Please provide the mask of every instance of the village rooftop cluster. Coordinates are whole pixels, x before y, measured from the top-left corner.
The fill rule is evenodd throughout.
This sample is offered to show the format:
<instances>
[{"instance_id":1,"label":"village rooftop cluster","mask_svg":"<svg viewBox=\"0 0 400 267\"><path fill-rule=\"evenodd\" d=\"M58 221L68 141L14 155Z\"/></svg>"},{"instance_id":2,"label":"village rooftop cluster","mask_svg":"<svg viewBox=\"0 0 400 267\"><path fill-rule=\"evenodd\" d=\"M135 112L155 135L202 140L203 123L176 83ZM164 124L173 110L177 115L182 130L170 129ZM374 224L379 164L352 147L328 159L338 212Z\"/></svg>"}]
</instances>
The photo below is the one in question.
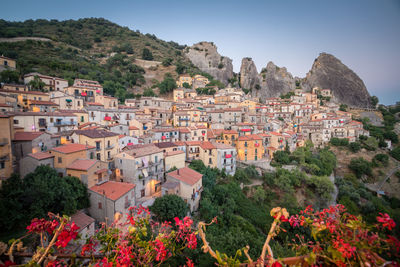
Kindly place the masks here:
<instances>
[{"instance_id":1,"label":"village rooftop cluster","mask_svg":"<svg viewBox=\"0 0 400 267\"><path fill-rule=\"evenodd\" d=\"M207 166L218 169L234 176L237 165L263 164L268 165L276 152L287 149L293 151L309 140L317 147L324 147L333 137L348 138L351 143L362 135L369 135L360 122L352 120L351 113L339 110L339 105L333 102L334 97L329 89L313 88L312 92L305 92L301 89L294 90L289 98L269 98L262 102L246 94L239 88L216 89L215 95L198 95L195 89L207 87L208 79L200 75L193 76L181 75L177 81L178 88L174 90L171 99L156 97L142 97L138 99L128 99L121 105L117 98L105 95L99 81L76 79L71 87L66 80L37 73L31 73L24 76L24 84L2 84L0 90L0 180L8 179L15 171L22 176L34 171L38 165L47 165L56 169L60 177L67 176L77 177L88 187L90 198L89 215L82 212L75 214L74 220L80 221L85 231L94 232L94 221L102 222L113 217L116 212L127 213L129 208L136 205L151 206L156 198L169 194L176 194L186 202L192 212L197 211L202 191L202 175L187 166L194 160L200 160ZM0 56L0 69L16 69L15 60ZM32 91L28 83L36 78L44 82L46 91ZM185 82L191 88L182 88Z\"/></svg>"}]
</instances>

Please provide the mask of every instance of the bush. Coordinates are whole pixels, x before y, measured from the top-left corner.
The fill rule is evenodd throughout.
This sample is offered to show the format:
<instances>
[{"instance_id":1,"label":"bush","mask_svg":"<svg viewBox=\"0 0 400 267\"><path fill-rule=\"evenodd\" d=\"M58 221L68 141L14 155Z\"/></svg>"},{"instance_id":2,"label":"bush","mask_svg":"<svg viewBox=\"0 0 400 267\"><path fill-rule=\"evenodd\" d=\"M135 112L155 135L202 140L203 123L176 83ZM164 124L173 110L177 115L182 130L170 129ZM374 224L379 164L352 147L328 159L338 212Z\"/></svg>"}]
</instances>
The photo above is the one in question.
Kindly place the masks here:
<instances>
[{"instance_id":1,"label":"bush","mask_svg":"<svg viewBox=\"0 0 400 267\"><path fill-rule=\"evenodd\" d=\"M172 92L177 86L175 80L170 73L166 73L162 82L158 84L158 86L160 90L160 94L165 94L169 92Z\"/></svg>"},{"instance_id":2,"label":"bush","mask_svg":"<svg viewBox=\"0 0 400 267\"><path fill-rule=\"evenodd\" d=\"M379 162L385 166L387 166L389 162L389 156L386 154L376 154L373 159L373 160L375 163Z\"/></svg>"},{"instance_id":3,"label":"bush","mask_svg":"<svg viewBox=\"0 0 400 267\"><path fill-rule=\"evenodd\" d=\"M333 137L335 138L331 138L330 143L335 146L348 146L349 144L349 140L346 138L337 138Z\"/></svg>"},{"instance_id":4,"label":"bush","mask_svg":"<svg viewBox=\"0 0 400 267\"><path fill-rule=\"evenodd\" d=\"M393 149L390 153L391 156L397 160L399 160L400 162L400 147L397 147Z\"/></svg>"},{"instance_id":5,"label":"bush","mask_svg":"<svg viewBox=\"0 0 400 267\"><path fill-rule=\"evenodd\" d=\"M361 144L358 142L350 142L348 146L351 151L355 153L358 152L361 148Z\"/></svg>"},{"instance_id":6,"label":"bush","mask_svg":"<svg viewBox=\"0 0 400 267\"><path fill-rule=\"evenodd\" d=\"M289 164L291 161L289 155L290 157L290 153L286 151L276 151L275 153L274 151L273 158L274 162L285 165Z\"/></svg>"},{"instance_id":7,"label":"bush","mask_svg":"<svg viewBox=\"0 0 400 267\"><path fill-rule=\"evenodd\" d=\"M349 168L355 173L358 178L361 178L362 175L370 175L372 174L372 170L369 162L364 159L365 158L360 157L358 158L352 159L349 165Z\"/></svg>"},{"instance_id":8,"label":"bush","mask_svg":"<svg viewBox=\"0 0 400 267\"><path fill-rule=\"evenodd\" d=\"M150 208L150 209L157 217L159 221L172 221L176 217L181 218L185 217L188 211L188 206L180 196L174 195L166 195L156 199L154 203Z\"/></svg>"},{"instance_id":9,"label":"bush","mask_svg":"<svg viewBox=\"0 0 400 267\"><path fill-rule=\"evenodd\" d=\"M153 55L149 49L148 48L144 48L142 51L142 59L147 60L153 60Z\"/></svg>"}]
</instances>

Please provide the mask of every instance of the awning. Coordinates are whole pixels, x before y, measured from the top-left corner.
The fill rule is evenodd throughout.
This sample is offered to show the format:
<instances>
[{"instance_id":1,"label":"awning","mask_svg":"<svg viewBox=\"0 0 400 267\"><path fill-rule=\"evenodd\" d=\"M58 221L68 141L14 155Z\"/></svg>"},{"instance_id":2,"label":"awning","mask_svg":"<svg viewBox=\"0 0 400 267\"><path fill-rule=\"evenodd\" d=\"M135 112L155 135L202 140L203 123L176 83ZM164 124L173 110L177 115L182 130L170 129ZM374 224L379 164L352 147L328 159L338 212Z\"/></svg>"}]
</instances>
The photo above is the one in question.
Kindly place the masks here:
<instances>
[{"instance_id":1,"label":"awning","mask_svg":"<svg viewBox=\"0 0 400 267\"><path fill-rule=\"evenodd\" d=\"M142 169L142 174L143 172L144 177L148 177L148 173L146 169Z\"/></svg>"},{"instance_id":2,"label":"awning","mask_svg":"<svg viewBox=\"0 0 400 267\"><path fill-rule=\"evenodd\" d=\"M87 93L86 92L82 92L81 95L83 96L87 96Z\"/></svg>"},{"instance_id":3,"label":"awning","mask_svg":"<svg viewBox=\"0 0 400 267\"><path fill-rule=\"evenodd\" d=\"M255 147L259 147L260 144L259 143L255 143Z\"/></svg>"},{"instance_id":4,"label":"awning","mask_svg":"<svg viewBox=\"0 0 400 267\"><path fill-rule=\"evenodd\" d=\"M161 139L164 140L166 139L166 136L162 136Z\"/></svg>"},{"instance_id":5,"label":"awning","mask_svg":"<svg viewBox=\"0 0 400 267\"><path fill-rule=\"evenodd\" d=\"M66 102L70 103L71 101L72 103L72 99L66 99Z\"/></svg>"},{"instance_id":6,"label":"awning","mask_svg":"<svg viewBox=\"0 0 400 267\"><path fill-rule=\"evenodd\" d=\"M241 129L242 132L250 132L252 130L250 129Z\"/></svg>"},{"instance_id":7,"label":"awning","mask_svg":"<svg viewBox=\"0 0 400 267\"><path fill-rule=\"evenodd\" d=\"M102 92L98 89L97 91L96 89L96 93L100 94L98 93Z\"/></svg>"},{"instance_id":8,"label":"awning","mask_svg":"<svg viewBox=\"0 0 400 267\"><path fill-rule=\"evenodd\" d=\"M143 128L145 131L148 127L147 126L143 126Z\"/></svg>"},{"instance_id":9,"label":"awning","mask_svg":"<svg viewBox=\"0 0 400 267\"><path fill-rule=\"evenodd\" d=\"M233 156L231 154L227 154L226 153L225 158L231 158Z\"/></svg>"},{"instance_id":10,"label":"awning","mask_svg":"<svg viewBox=\"0 0 400 267\"><path fill-rule=\"evenodd\" d=\"M135 145L131 142L126 145L128 146Z\"/></svg>"},{"instance_id":11,"label":"awning","mask_svg":"<svg viewBox=\"0 0 400 267\"><path fill-rule=\"evenodd\" d=\"M110 116L106 116L105 115L104 120L109 121L112 119Z\"/></svg>"}]
</instances>

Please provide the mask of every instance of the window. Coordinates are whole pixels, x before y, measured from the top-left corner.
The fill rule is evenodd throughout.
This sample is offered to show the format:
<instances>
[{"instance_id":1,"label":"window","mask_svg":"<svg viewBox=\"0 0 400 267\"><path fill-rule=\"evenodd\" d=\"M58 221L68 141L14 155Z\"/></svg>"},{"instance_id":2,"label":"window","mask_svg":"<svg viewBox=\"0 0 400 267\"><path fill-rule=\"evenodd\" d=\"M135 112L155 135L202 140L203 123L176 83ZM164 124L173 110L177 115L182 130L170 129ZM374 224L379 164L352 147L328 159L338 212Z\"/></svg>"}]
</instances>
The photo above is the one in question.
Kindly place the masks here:
<instances>
[{"instance_id":1,"label":"window","mask_svg":"<svg viewBox=\"0 0 400 267\"><path fill-rule=\"evenodd\" d=\"M15 124L19 124L19 121L18 120L14 120L13 123Z\"/></svg>"},{"instance_id":2,"label":"window","mask_svg":"<svg viewBox=\"0 0 400 267\"><path fill-rule=\"evenodd\" d=\"M101 143L102 142L98 141L96 143L96 150L100 150L101 148Z\"/></svg>"},{"instance_id":3,"label":"window","mask_svg":"<svg viewBox=\"0 0 400 267\"><path fill-rule=\"evenodd\" d=\"M120 169L120 175L123 176L123 169Z\"/></svg>"},{"instance_id":4,"label":"window","mask_svg":"<svg viewBox=\"0 0 400 267\"><path fill-rule=\"evenodd\" d=\"M249 146L248 145L246 141L245 143L245 147Z\"/></svg>"},{"instance_id":5,"label":"window","mask_svg":"<svg viewBox=\"0 0 400 267\"><path fill-rule=\"evenodd\" d=\"M90 159L93 159L94 157L94 153L92 152L90 152Z\"/></svg>"},{"instance_id":6,"label":"window","mask_svg":"<svg viewBox=\"0 0 400 267\"><path fill-rule=\"evenodd\" d=\"M40 97L37 99L42 100L42 98Z\"/></svg>"},{"instance_id":7,"label":"window","mask_svg":"<svg viewBox=\"0 0 400 267\"><path fill-rule=\"evenodd\" d=\"M0 169L4 169L5 167L5 162L0 162Z\"/></svg>"},{"instance_id":8,"label":"window","mask_svg":"<svg viewBox=\"0 0 400 267\"><path fill-rule=\"evenodd\" d=\"M54 122L54 118L50 118L50 122L53 123Z\"/></svg>"},{"instance_id":9,"label":"window","mask_svg":"<svg viewBox=\"0 0 400 267\"><path fill-rule=\"evenodd\" d=\"M62 163L62 158L60 157L58 157L58 163Z\"/></svg>"},{"instance_id":10,"label":"window","mask_svg":"<svg viewBox=\"0 0 400 267\"><path fill-rule=\"evenodd\" d=\"M4 63L5 66L8 66L8 61L5 60Z\"/></svg>"},{"instance_id":11,"label":"window","mask_svg":"<svg viewBox=\"0 0 400 267\"><path fill-rule=\"evenodd\" d=\"M142 185L145 186L145 180L143 178L142 183Z\"/></svg>"},{"instance_id":12,"label":"window","mask_svg":"<svg viewBox=\"0 0 400 267\"><path fill-rule=\"evenodd\" d=\"M102 209L102 203L100 201L98 204L98 209Z\"/></svg>"},{"instance_id":13,"label":"window","mask_svg":"<svg viewBox=\"0 0 400 267\"><path fill-rule=\"evenodd\" d=\"M209 158L209 164L212 164L212 160L213 159Z\"/></svg>"},{"instance_id":14,"label":"window","mask_svg":"<svg viewBox=\"0 0 400 267\"><path fill-rule=\"evenodd\" d=\"M145 195L145 190L143 188L141 191L141 197L144 197Z\"/></svg>"},{"instance_id":15,"label":"window","mask_svg":"<svg viewBox=\"0 0 400 267\"><path fill-rule=\"evenodd\" d=\"M100 153L97 153L96 156L97 160L101 160L101 158Z\"/></svg>"},{"instance_id":16,"label":"window","mask_svg":"<svg viewBox=\"0 0 400 267\"><path fill-rule=\"evenodd\" d=\"M84 116L81 116L81 122L84 122Z\"/></svg>"},{"instance_id":17,"label":"window","mask_svg":"<svg viewBox=\"0 0 400 267\"><path fill-rule=\"evenodd\" d=\"M110 152L109 150L107 153L108 159L111 159Z\"/></svg>"},{"instance_id":18,"label":"window","mask_svg":"<svg viewBox=\"0 0 400 267\"><path fill-rule=\"evenodd\" d=\"M77 106L80 106L80 101L77 101Z\"/></svg>"}]
</instances>

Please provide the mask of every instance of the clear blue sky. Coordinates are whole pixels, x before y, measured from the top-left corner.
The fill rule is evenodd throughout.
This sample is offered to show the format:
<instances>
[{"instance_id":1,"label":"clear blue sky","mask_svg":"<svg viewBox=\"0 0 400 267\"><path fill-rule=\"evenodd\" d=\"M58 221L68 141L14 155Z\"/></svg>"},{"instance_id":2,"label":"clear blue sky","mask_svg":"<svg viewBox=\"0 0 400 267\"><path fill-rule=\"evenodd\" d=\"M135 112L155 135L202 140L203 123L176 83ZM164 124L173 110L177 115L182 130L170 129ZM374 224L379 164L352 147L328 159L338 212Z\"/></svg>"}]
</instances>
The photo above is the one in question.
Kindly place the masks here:
<instances>
[{"instance_id":1,"label":"clear blue sky","mask_svg":"<svg viewBox=\"0 0 400 267\"><path fill-rule=\"evenodd\" d=\"M320 52L331 53L356 72L364 81L371 95L377 95L384 104L391 104L400 100L400 0L332 0L310 0L240 1L234 0L224 1L220 0L208 1L176 1L172 0L150 1L116 0L112 1L72 0L67 1L57 0L1 0L1 19L19 21L38 18L63 20L90 17L103 17L116 23L144 33L152 33L162 39L190 45L200 41L213 41L218 47L220 53L233 59L234 71L239 71L242 57L252 57L259 71L271 60L279 66L284 66L295 76L304 77Z\"/></svg>"}]
</instances>

